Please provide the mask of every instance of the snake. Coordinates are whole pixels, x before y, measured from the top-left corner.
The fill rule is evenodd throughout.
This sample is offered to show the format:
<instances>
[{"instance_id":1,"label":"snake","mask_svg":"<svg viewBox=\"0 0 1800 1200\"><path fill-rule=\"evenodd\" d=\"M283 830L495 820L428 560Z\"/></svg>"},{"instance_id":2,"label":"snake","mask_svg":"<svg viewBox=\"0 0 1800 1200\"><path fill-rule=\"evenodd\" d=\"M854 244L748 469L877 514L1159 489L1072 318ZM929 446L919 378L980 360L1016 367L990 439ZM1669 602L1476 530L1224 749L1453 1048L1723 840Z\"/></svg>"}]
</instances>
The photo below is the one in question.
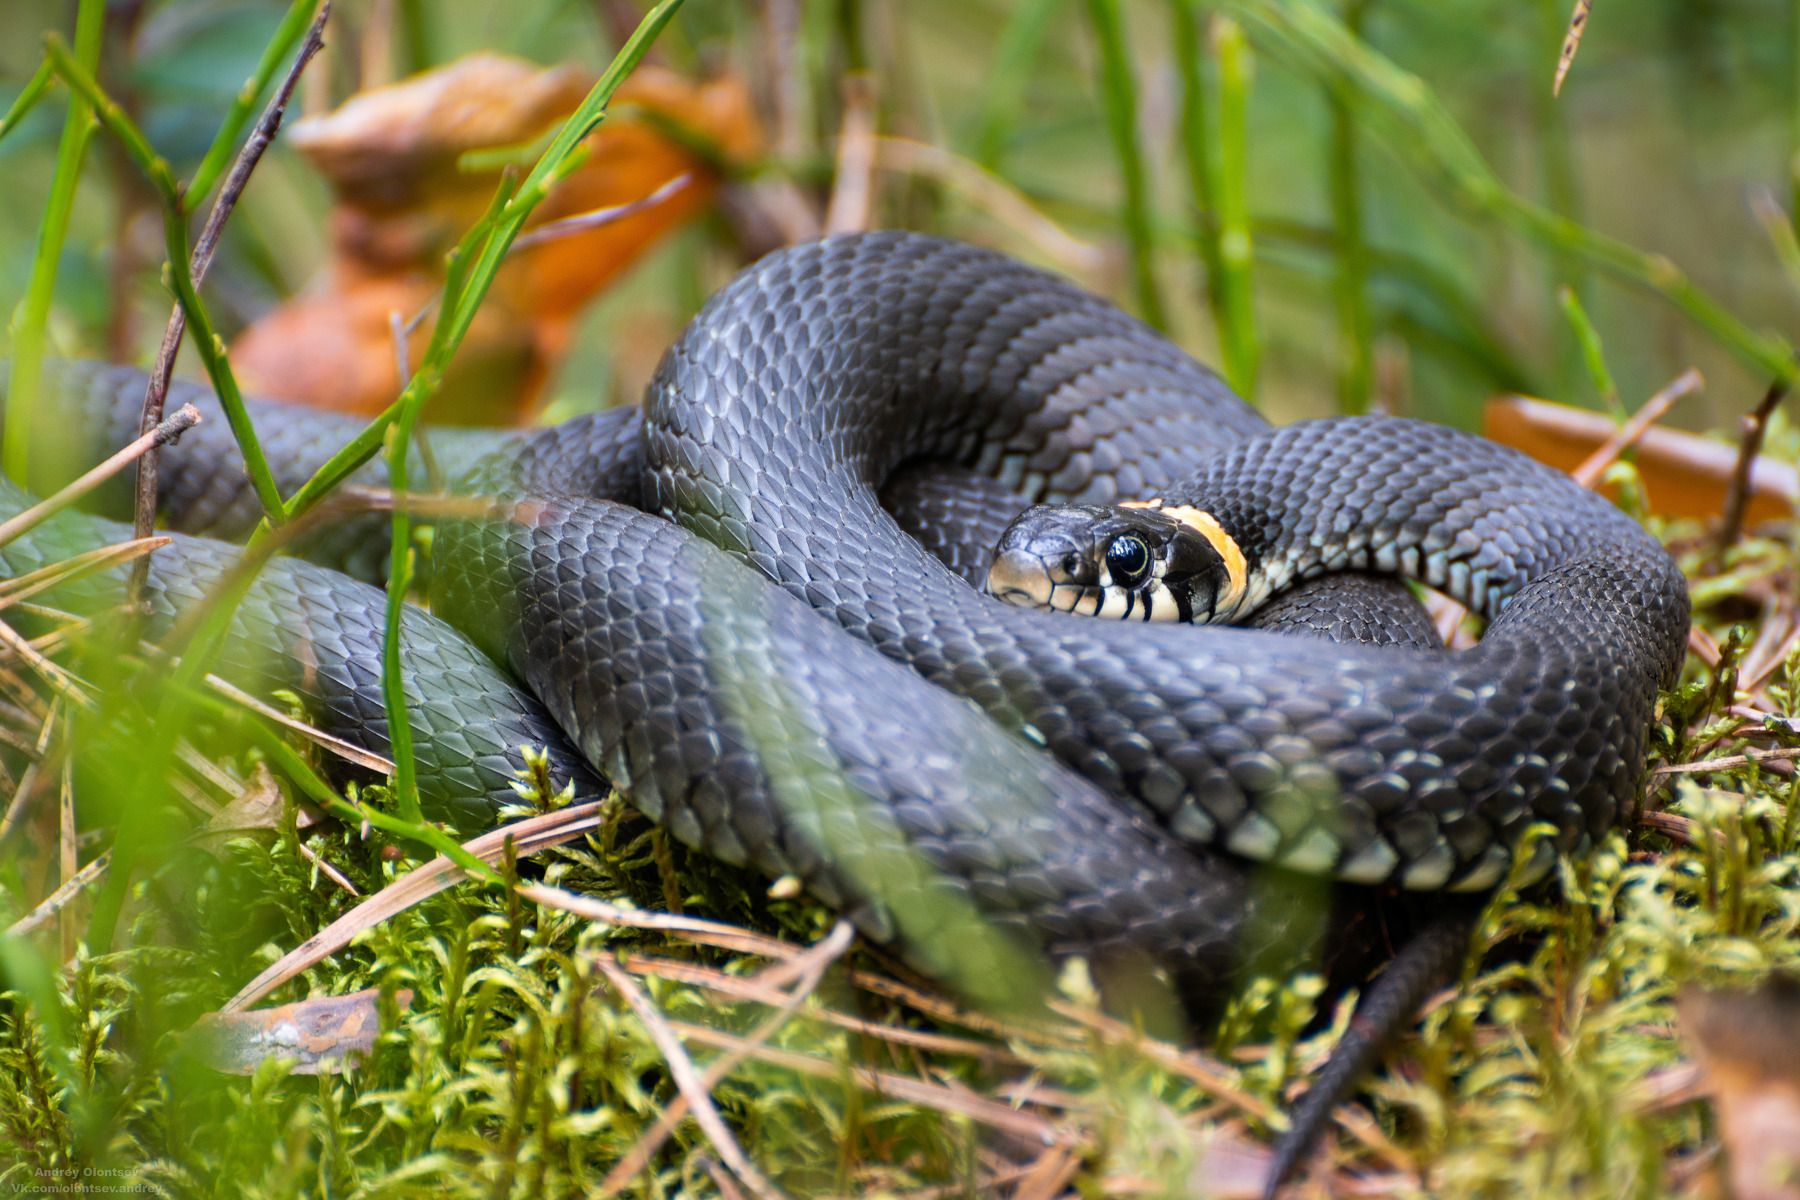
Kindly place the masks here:
<instances>
[{"instance_id":1,"label":"snake","mask_svg":"<svg viewBox=\"0 0 1800 1200\"><path fill-rule=\"evenodd\" d=\"M1321 888L1482 893L1509 876L1528 883L1617 824L1636 800L1658 694L1680 672L1688 621L1687 585L1662 545L1611 503L1522 454L1442 426L1389 417L1328 419L1273 429L1211 371L1153 329L1078 286L993 251L915 233L883 232L830 237L768 254L716 292L666 353L639 407L599 412L533 431L434 430L411 487L471 497L434 517L429 613L408 605L401 647L423 797L442 820L477 827L512 800L521 744L545 747L555 773L584 798L614 786L682 843L770 878L790 878L929 973L989 999L1048 987L1045 963L1082 954L1126 987L1165 976L1213 992L1284 936L1313 952L1335 936L1316 916ZM295 537L291 548L317 561L275 559L242 602L220 672L255 689L295 689L326 732L387 753L379 686L386 517L340 513ZM152 557L151 634L207 597L260 512L226 422L203 388L176 385L206 418L163 458L160 499L175 541ZM128 369L73 363L50 372L63 425L95 448L135 435L144 377ZM282 491L289 494L360 428L345 418L259 401L249 411ZM125 534L101 517L68 513L0 549L0 564L14 576ZM1408 577L1465 603L1488 623L1475 648L1448 653L1400 582ZM100 576L83 604L116 602L117 577ZM7 483L0 510L29 502ZM1248 616L1253 628L1191 622ZM372 464L353 483L388 482Z\"/></svg>"}]
</instances>

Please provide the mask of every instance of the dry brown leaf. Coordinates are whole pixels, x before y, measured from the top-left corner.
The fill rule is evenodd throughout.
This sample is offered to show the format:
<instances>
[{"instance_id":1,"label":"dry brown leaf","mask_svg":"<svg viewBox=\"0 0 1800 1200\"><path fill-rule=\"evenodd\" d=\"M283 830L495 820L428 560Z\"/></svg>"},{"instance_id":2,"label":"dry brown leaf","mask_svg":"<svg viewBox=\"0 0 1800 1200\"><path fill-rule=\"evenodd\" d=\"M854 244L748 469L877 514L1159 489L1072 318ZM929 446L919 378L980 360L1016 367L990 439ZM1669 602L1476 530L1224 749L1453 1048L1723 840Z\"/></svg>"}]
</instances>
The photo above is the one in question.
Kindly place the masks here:
<instances>
[{"instance_id":1,"label":"dry brown leaf","mask_svg":"<svg viewBox=\"0 0 1800 1200\"><path fill-rule=\"evenodd\" d=\"M1692 1046L1717 1110L1719 1131L1727 1153L1731 1192L1739 1200L1800 1200L1800 1045L1793 1036L1800 1027L1800 978L1778 975L1749 991L1706 991L1692 987L1681 992L1677 1005L1681 1028Z\"/></svg>"},{"instance_id":2,"label":"dry brown leaf","mask_svg":"<svg viewBox=\"0 0 1800 1200\"><path fill-rule=\"evenodd\" d=\"M471 151L528 146L553 129L584 97L592 81L575 68L545 68L503 55L477 54L404 81L357 95L332 113L295 123L291 141L329 181L335 194L328 265L305 293L276 308L245 330L232 350L241 379L253 391L315 406L372 415L393 401L401 386L394 329L426 311L441 287L444 254L484 210L499 180L499 170L462 170L461 159ZM719 184L718 163L739 161L757 151L760 139L747 89L735 76L698 84L665 69L643 65L618 89L607 119L586 142L586 160L539 205L527 229L640 200L680 177L690 180L656 204L607 224L522 248L504 264L432 407L433 423L500 423L528 417L546 377L567 346L572 319L586 303L667 234L710 204ZM407 360L415 367L432 329L429 317L412 327Z\"/></svg>"},{"instance_id":3,"label":"dry brown leaf","mask_svg":"<svg viewBox=\"0 0 1800 1200\"><path fill-rule=\"evenodd\" d=\"M1652 510L1675 517L1714 518L1720 516L1738 454L1736 447L1692 434L1651 426L1637 445L1636 461ZM1614 434L1613 422L1601 413L1519 396L1492 399L1485 408L1483 433L1492 440L1513 446L1550 465L1571 472ZM1800 477L1792 466L1766 456L1758 456L1752 467L1746 522L1750 524L1792 517L1800 496Z\"/></svg>"},{"instance_id":4,"label":"dry brown leaf","mask_svg":"<svg viewBox=\"0 0 1800 1200\"><path fill-rule=\"evenodd\" d=\"M271 832L278 830L284 807L284 796L265 763L259 762L234 798L200 830L190 840L200 845L217 844L236 836L256 831Z\"/></svg>"},{"instance_id":5,"label":"dry brown leaf","mask_svg":"<svg viewBox=\"0 0 1800 1200\"><path fill-rule=\"evenodd\" d=\"M316 998L264 1010L206 1014L193 1028L190 1045L204 1063L221 1072L247 1075L268 1058L283 1057L295 1060L294 1074L336 1073L354 1065L352 1057L367 1057L379 1030L378 1007L380 989L369 989L344 996ZM413 992L403 989L394 995L399 1008L409 1007Z\"/></svg>"}]
</instances>

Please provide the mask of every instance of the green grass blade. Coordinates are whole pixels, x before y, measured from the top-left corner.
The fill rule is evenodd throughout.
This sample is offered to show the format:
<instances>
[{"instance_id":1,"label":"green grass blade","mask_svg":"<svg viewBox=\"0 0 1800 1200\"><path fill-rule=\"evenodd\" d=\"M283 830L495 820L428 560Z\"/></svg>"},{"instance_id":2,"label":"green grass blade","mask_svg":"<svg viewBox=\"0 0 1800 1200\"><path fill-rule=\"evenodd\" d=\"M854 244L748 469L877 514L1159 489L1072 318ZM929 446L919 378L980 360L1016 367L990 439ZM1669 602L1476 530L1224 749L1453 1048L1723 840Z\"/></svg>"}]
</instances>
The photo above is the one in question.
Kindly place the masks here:
<instances>
[{"instance_id":1,"label":"green grass blade","mask_svg":"<svg viewBox=\"0 0 1800 1200\"><path fill-rule=\"evenodd\" d=\"M443 304L419 370L402 391L387 440L391 490L403 497L408 485L408 452L425 405L436 391L512 243L535 208L570 168L581 142L600 123L613 94L680 7L684 0L663 0L643 20L516 190L504 180L485 216L460 241L447 273ZM409 578L411 520L404 504L396 503L392 523L391 559L382 680L396 774L396 793L402 815L417 819L418 803L410 727L400 666L401 611Z\"/></svg>"},{"instance_id":2,"label":"green grass blade","mask_svg":"<svg viewBox=\"0 0 1800 1200\"><path fill-rule=\"evenodd\" d=\"M1572 256L1667 301L1761 373L1785 382L1800 382L1800 367L1786 338L1751 329L1695 284L1666 256L1645 252L1517 195L1503 184L1470 138L1425 82L1358 40L1332 14L1301 0L1218 0L1258 36L1259 43L1287 67L1353 91L1366 127L1381 136L1395 154L1469 209L1490 220L1498 220L1550 252Z\"/></svg>"},{"instance_id":3,"label":"green grass blade","mask_svg":"<svg viewBox=\"0 0 1800 1200\"><path fill-rule=\"evenodd\" d=\"M1007 22L995 52L973 146L972 159L988 170L997 171L1007 144L1019 122L1030 77L1038 67L1038 55L1046 33L1064 0L1025 0Z\"/></svg>"},{"instance_id":4,"label":"green grass blade","mask_svg":"<svg viewBox=\"0 0 1800 1200\"><path fill-rule=\"evenodd\" d=\"M1154 327L1167 327L1167 314L1154 269L1155 250L1149 180L1139 141L1136 86L1133 76L1121 0L1088 0L1088 9L1100 56L1101 100L1120 169L1124 192L1121 216L1129 246L1134 288L1140 315Z\"/></svg>"},{"instance_id":5,"label":"green grass blade","mask_svg":"<svg viewBox=\"0 0 1800 1200\"><path fill-rule=\"evenodd\" d=\"M0 465L8 476L29 488L33 482L28 473L42 383L42 372L50 314L60 260L93 121L89 100L71 91L57 153L55 171L39 234L25 296L14 316L12 358L4 426L0 434ZM105 0L80 0L77 13L75 58L92 74L99 61L106 6Z\"/></svg>"},{"instance_id":6,"label":"green grass blade","mask_svg":"<svg viewBox=\"0 0 1800 1200\"><path fill-rule=\"evenodd\" d=\"M1219 67L1219 160L1217 200L1219 228L1220 288L1229 364L1234 373L1227 375L1234 388L1248 400L1254 397L1260 365L1260 350L1254 308L1253 273L1255 254L1248 195L1248 99L1252 69L1251 51L1238 23L1223 18L1217 22L1216 42Z\"/></svg>"},{"instance_id":7,"label":"green grass blade","mask_svg":"<svg viewBox=\"0 0 1800 1200\"><path fill-rule=\"evenodd\" d=\"M235 96L225 119L187 187L185 201L190 210L198 207L230 166L245 131L256 114L258 104L279 69L299 43L312 21L320 0L293 0L270 42L265 47L254 71Z\"/></svg>"},{"instance_id":8,"label":"green grass blade","mask_svg":"<svg viewBox=\"0 0 1800 1200\"><path fill-rule=\"evenodd\" d=\"M1345 95L1335 93L1327 97L1331 116L1328 169L1329 191L1339 253L1334 289L1342 360L1339 378L1339 405L1342 412L1359 415L1368 411L1372 384L1373 326L1369 300L1369 255L1364 226L1358 128L1355 112ZM1345 11L1346 28L1359 38L1370 0L1350 0Z\"/></svg>"},{"instance_id":9,"label":"green grass blade","mask_svg":"<svg viewBox=\"0 0 1800 1200\"><path fill-rule=\"evenodd\" d=\"M1581 352L1584 365L1600 399L1615 419L1622 421L1628 416L1613 376L1607 363L1601 338L1583 306L1578 293L1572 286L1565 285L1558 293L1559 303L1571 327Z\"/></svg>"},{"instance_id":10,"label":"green grass blade","mask_svg":"<svg viewBox=\"0 0 1800 1200\"><path fill-rule=\"evenodd\" d=\"M53 79L52 70L47 60L42 62L3 116L0 116L0 138L4 138L36 105L43 97Z\"/></svg>"}]
</instances>

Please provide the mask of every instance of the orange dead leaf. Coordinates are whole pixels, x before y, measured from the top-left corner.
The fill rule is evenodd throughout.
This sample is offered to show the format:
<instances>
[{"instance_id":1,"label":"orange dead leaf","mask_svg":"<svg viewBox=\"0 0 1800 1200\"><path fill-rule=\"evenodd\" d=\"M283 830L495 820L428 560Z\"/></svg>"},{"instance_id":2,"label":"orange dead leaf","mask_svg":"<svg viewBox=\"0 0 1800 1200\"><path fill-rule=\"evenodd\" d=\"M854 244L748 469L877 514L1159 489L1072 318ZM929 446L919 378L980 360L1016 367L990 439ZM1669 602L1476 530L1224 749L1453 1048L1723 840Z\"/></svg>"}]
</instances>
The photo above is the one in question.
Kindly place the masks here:
<instances>
[{"instance_id":1,"label":"orange dead leaf","mask_svg":"<svg viewBox=\"0 0 1800 1200\"><path fill-rule=\"evenodd\" d=\"M336 200L330 223L331 260L309 291L274 310L244 331L232 352L245 384L258 392L333 409L373 415L393 400L401 384L394 329L427 309L441 286L444 254L484 209L499 179L499 170L464 170L464 156L474 151L528 146L554 128L584 97L592 81L571 67L544 69L513 58L481 53L405 81L355 96L334 112L295 124L292 141L331 183ZM582 306L668 233L709 205L720 181L720 165L753 155L760 140L747 90L735 77L698 84L666 70L645 65L620 86L607 119L586 142L586 160L539 205L529 228L640 200L681 177L688 183L665 191L659 202L609 223L520 248L503 267L432 408L433 422L492 423L527 417L548 372L566 348L571 322ZM431 315L410 332L408 362L416 364L431 330Z\"/></svg>"},{"instance_id":2,"label":"orange dead leaf","mask_svg":"<svg viewBox=\"0 0 1800 1200\"><path fill-rule=\"evenodd\" d=\"M1737 447L1688 433L1652 426L1636 445L1636 461L1651 508L1664 515L1705 519L1720 516L1737 457ZM1572 471L1614 434L1614 423L1603 414L1526 397L1504 396L1487 402L1482 432L1489 438L1511 446L1561 470ZM1800 497L1800 478L1792 466L1761 455L1752 464L1746 522L1753 523L1792 517Z\"/></svg>"}]
</instances>

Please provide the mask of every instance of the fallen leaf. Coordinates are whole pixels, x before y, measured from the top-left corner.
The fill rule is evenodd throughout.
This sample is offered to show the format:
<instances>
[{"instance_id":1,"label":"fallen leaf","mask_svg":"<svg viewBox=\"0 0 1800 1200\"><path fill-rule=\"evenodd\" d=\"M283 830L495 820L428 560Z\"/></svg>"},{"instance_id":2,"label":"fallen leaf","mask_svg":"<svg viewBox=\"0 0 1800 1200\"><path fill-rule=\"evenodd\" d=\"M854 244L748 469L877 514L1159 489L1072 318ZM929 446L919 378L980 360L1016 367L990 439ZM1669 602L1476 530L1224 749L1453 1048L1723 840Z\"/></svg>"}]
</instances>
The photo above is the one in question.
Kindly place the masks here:
<instances>
[{"instance_id":1,"label":"fallen leaf","mask_svg":"<svg viewBox=\"0 0 1800 1200\"><path fill-rule=\"evenodd\" d=\"M1800 1027L1800 978L1777 974L1755 989L1708 991L1690 987L1679 994L1677 1007L1681 1028L1691 1044L1716 1108L1720 1136L1726 1149L1731 1192L1738 1200L1800 1200L1800 1045L1793 1036Z\"/></svg>"},{"instance_id":2,"label":"fallen leaf","mask_svg":"<svg viewBox=\"0 0 1800 1200\"><path fill-rule=\"evenodd\" d=\"M342 1072L370 1053L379 1029L379 988L341 996L315 998L269 1009L227 1013L210 1013L200 1019L189 1034L189 1046L204 1063L220 1072L249 1075L264 1061L277 1057L293 1059L295 1074L321 1074ZM410 1005L413 993L405 988L395 993L395 1002L402 1010Z\"/></svg>"},{"instance_id":3,"label":"fallen leaf","mask_svg":"<svg viewBox=\"0 0 1800 1200\"><path fill-rule=\"evenodd\" d=\"M404 327L408 368L415 368L429 339L447 251L484 210L501 176L497 157L528 163L538 142L575 108L593 81L572 67L542 68L515 58L480 53L410 79L355 95L335 111L295 123L290 141L328 180L334 193L328 264L305 292L271 311L242 332L231 352L243 383L256 393L369 416L391 404L402 384L396 329ZM725 165L754 155L761 141L747 87L734 76L698 84L665 69L643 65L618 88L605 120L584 144L585 159L535 210L527 230L660 194L658 202L605 224L520 247L502 267L432 406L433 423L489 424L523 420L533 411L544 382L567 348L573 321L583 306L668 234L712 203ZM471 170L470 157L480 151L488 161Z\"/></svg>"},{"instance_id":4,"label":"fallen leaf","mask_svg":"<svg viewBox=\"0 0 1800 1200\"><path fill-rule=\"evenodd\" d=\"M201 846L216 845L241 834L255 831L273 832L279 828L285 802L282 792L265 764L258 762L236 796L201 829L195 832L189 840Z\"/></svg>"}]
</instances>

